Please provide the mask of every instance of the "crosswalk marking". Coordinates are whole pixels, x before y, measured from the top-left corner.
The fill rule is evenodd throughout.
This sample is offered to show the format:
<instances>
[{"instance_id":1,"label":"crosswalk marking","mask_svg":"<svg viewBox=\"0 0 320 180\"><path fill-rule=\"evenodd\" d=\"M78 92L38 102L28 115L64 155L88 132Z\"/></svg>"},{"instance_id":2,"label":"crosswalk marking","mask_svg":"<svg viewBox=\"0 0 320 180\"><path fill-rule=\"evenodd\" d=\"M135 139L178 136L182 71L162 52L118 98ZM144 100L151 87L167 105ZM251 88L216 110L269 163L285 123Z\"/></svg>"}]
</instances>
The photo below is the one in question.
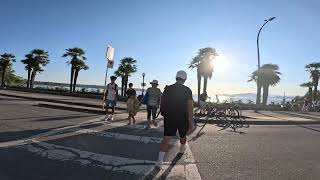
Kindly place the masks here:
<instances>
[{"instance_id":1,"label":"crosswalk marking","mask_svg":"<svg viewBox=\"0 0 320 180\"><path fill-rule=\"evenodd\" d=\"M121 141L126 140L136 141L140 143L155 143L159 144L163 138L144 136L139 136L127 134L111 132L105 132L109 129L101 129L97 130L83 127L80 126L102 123L101 118L97 118L77 125L73 125L61 128L57 128L45 133L42 133L27 139L0 143L0 147L4 147L13 146L20 149L24 149L36 155L44 157L53 160L77 162L85 166L94 166L115 172L128 173L144 176L148 175L154 168L155 161L145 160L140 160L131 158L127 158L96 153L81 150L69 147L61 146L44 142L50 140L59 139L76 135L89 134L101 137L113 138ZM171 169L167 177L172 177L179 176L184 177L187 179L201 179L189 146L187 145L186 151L182 158L185 164L180 164L170 167L171 162L165 162L161 171L157 175L159 178L169 167ZM105 126L130 128L137 129L145 129L145 125L126 126L126 123L116 122L109 124ZM158 131L163 131L163 124L161 121L157 127L151 129ZM173 144L179 144L178 139L173 139Z\"/></svg>"}]
</instances>

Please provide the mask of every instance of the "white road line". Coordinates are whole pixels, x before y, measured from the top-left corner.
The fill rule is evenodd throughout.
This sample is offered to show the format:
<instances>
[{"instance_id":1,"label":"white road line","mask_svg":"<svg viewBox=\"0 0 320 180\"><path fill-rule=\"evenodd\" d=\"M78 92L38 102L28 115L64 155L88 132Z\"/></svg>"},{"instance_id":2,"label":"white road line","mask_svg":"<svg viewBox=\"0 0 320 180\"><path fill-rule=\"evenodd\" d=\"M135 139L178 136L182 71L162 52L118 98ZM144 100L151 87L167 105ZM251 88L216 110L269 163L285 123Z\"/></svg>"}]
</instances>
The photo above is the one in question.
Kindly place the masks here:
<instances>
[{"instance_id":1,"label":"white road line","mask_svg":"<svg viewBox=\"0 0 320 180\"><path fill-rule=\"evenodd\" d=\"M140 136L108 132L100 132L104 130L83 129L79 126L90 123L96 123L101 121L101 117L96 119L90 120L77 125L54 129L48 132L37 135L31 138L20 140L0 143L0 147L16 146L17 148L21 148L33 153L49 159L63 161L72 161L79 162L83 165L97 166L112 171L133 173L139 175L148 175L153 170L155 161L143 160L139 160L95 153L62 146L55 145L43 142L41 142L41 137L46 136L50 139L58 139L60 138L83 134L91 134L103 137L114 138L120 140L128 140L137 141L141 143L160 143L163 138ZM186 144L187 147L185 153L182 157L182 161L187 163L184 165L175 165L170 171L167 177L177 177L175 176L185 177L191 180L201 180L201 177L198 171L195 160L188 144ZM161 176L170 166L171 162L166 162L161 171L157 174L156 179L161 177ZM115 122L117 123L107 124L116 127L126 126L126 123ZM145 129L144 125L132 126L132 128ZM63 134L57 134L55 133L69 131L67 130L73 129L74 131ZM178 139L172 139L177 146L179 143ZM159 130L159 126L155 129ZM36 145L31 144L36 142Z\"/></svg>"},{"instance_id":2,"label":"white road line","mask_svg":"<svg viewBox=\"0 0 320 180\"><path fill-rule=\"evenodd\" d=\"M137 124L129 126L126 126L128 124L126 123L119 122L115 122L113 123L107 124L108 126L117 127L121 127L125 126L128 127L126 128L142 129L146 129L147 125ZM157 127L151 127L150 129L158 131L163 132L163 121L162 121L158 122L158 123Z\"/></svg>"},{"instance_id":3,"label":"white road line","mask_svg":"<svg viewBox=\"0 0 320 180\"><path fill-rule=\"evenodd\" d=\"M126 172L133 173L139 175L145 175L149 173L153 168L155 161L141 160L134 159L130 158L119 157L102 154L95 153L91 152L78 150L73 148L55 145L43 142L36 142L35 141L36 145L30 144L16 147L19 148L24 149L35 154L36 155L47 158L52 160L67 161L79 162L83 165L88 166L93 166L103 168L107 170L119 172Z\"/></svg>"}]
</instances>

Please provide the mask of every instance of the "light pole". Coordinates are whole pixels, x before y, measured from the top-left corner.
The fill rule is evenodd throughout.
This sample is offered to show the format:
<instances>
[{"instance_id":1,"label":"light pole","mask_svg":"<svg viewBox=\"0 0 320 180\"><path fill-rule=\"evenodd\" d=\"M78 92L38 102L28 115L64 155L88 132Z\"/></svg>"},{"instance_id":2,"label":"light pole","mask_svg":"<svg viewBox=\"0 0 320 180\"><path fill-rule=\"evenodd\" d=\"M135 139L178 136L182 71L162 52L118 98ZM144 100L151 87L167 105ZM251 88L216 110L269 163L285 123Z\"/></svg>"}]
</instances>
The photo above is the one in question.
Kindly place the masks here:
<instances>
[{"instance_id":1,"label":"light pole","mask_svg":"<svg viewBox=\"0 0 320 180\"><path fill-rule=\"evenodd\" d=\"M144 96L144 93L145 81L144 82L145 76L147 74L143 73L142 74L143 79L142 88L142 96Z\"/></svg>"},{"instance_id":2,"label":"light pole","mask_svg":"<svg viewBox=\"0 0 320 180\"><path fill-rule=\"evenodd\" d=\"M258 62L257 66L258 64L258 71L260 68L260 59L259 44L259 40L260 34L264 26L269 22L275 19L277 17L272 17L263 21L265 21L265 22L261 27L258 32L257 39L257 50ZM261 101L260 101L261 99L261 88L259 88L258 84L257 87L257 93L256 104L256 108L255 112L259 112L258 111Z\"/></svg>"},{"instance_id":3,"label":"light pole","mask_svg":"<svg viewBox=\"0 0 320 180\"><path fill-rule=\"evenodd\" d=\"M260 59L259 44L259 38L261 31L266 24L271 21L275 19L277 17L272 17L266 20L264 20L265 22L261 27L259 30L257 37L257 48L258 62L258 69L260 69Z\"/></svg>"}]
</instances>

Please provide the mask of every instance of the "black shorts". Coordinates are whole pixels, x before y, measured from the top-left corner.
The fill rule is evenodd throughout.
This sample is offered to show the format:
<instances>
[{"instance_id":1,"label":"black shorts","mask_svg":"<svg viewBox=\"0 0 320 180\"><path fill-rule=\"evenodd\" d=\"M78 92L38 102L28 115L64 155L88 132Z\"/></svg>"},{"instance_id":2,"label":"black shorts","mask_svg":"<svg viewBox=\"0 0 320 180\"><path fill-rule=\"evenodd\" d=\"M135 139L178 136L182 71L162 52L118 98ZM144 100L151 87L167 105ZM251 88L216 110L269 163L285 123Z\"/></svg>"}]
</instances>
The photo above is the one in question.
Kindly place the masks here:
<instances>
[{"instance_id":1,"label":"black shorts","mask_svg":"<svg viewBox=\"0 0 320 180\"><path fill-rule=\"evenodd\" d=\"M174 119L164 118L164 136L176 136L176 132L178 131L180 139L186 137L188 131L189 125L189 124L188 120L184 119L185 118L179 119Z\"/></svg>"}]
</instances>

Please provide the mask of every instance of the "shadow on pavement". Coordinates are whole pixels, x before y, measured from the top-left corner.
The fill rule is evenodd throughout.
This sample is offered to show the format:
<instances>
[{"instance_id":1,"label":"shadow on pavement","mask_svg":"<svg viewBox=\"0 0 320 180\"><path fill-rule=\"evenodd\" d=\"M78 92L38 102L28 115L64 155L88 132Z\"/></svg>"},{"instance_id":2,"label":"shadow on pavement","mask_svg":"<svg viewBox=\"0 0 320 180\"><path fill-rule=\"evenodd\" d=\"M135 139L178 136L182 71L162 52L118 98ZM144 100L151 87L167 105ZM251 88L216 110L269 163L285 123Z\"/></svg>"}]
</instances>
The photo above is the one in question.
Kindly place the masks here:
<instances>
[{"instance_id":1,"label":"shadow on pavement","mask_svg":"<svg viewBox=\"0 0 320 180\"><path fill-rule=\"evenodd\" d=\"M174 167L177 163L182 157L183 155L182 153L178 153L175 158L174 158L169 166L161 175L159 179L161 180L165 180L168 176ZM145 177L145 180L151 180L155 178L161 170L159 167L155 166L153 170Z\"/></svg>"},{"instance_id":2,"label":"shadow on pavement","mask_svg":"<svg viewBox=\"0 0 320 180\"><path fill-rule=\"evenodd\" d=\"M62 117L58 115L56 116L35 116L31 117L19 118L13 118L1 119L0 117L0 120L23 120L30 119L43 118L47 118ZM79 115L79 116L84 114L75 113L77 114L68 114L68 116L74 116Z\"/></svg>"},{"instance_id":3,"label":"shadow on pavement","mask_svg":"<svg viewBox=\"0 0 320 180\"><path fill-rule=\"evenodd\" d=\"M55 128L51 128L49 129L42 129L32 130L16 131L0 132L0 142L4 142L18 140L24 138L25 138L39 134L47 132Z\"/></svg>"},{"instance_id":4,"label":"shadow on pavement","mask_svg":"<svg viewBox=\"0 0 320 180\"><path fill-rule=\"evenodd\" d=\"M67 116L55 117L45 118L33 120L34 121L48 121L63 120L70 119L81 118L88 117L97 116L95 115L78 115L76 116Z\"/></svg>"}]
</instances>

